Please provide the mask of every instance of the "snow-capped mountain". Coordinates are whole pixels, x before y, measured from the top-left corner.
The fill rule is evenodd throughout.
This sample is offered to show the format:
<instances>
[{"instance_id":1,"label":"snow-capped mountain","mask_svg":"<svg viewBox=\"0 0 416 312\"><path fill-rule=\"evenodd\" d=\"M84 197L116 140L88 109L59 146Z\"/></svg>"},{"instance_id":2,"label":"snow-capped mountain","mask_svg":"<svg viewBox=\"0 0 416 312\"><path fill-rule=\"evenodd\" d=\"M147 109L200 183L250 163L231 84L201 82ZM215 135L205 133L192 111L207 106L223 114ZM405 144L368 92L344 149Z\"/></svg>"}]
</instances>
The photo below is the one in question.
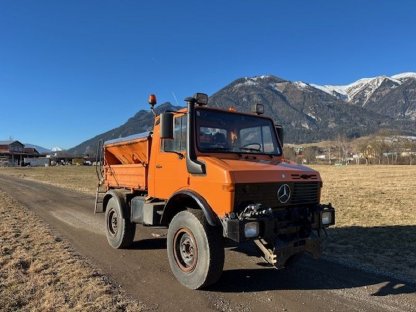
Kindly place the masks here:
<instances>
[{"instance_id":1,"label":"snow-capped mountain","mask_svg":"<svg viewBox=\"0 0 416 312\"><path fill-rule=\"evenodd\" d=\"M378 113L394 118L400 118L416 120L416 73L412 72L408 72L390 76L379 76L371 78L364 78L347 85L322 85L310 84L314 87L350 104L357 105Z\"/></svg>"},{"instance_id":2,"label":"snow-capped mountain","mask_svg":"<svg viewBox=\"0 0 416 312\"><path fill-rule=\"evenodd\" d=\"M398 75L393 75L391 78L400 80L401 81L409 79L416 79L416 73L414 72L405 72L407 73L396 74Z\"/></svg>"},{"instance_id":3,"label":"snow-capped mountain","mask_svg":"<svg viewBox=\"0 0 416 312\"><path fill-rule=\"evenodd\" d=\"M382 128L395 130L400 132L405 131L416 132L416 73L403 73L391 77L383 76L371 78L364 78L350 84L338 86L334 85L322 86L301 81L289 81L273 76L246 77L238 79L210 97L210 103L220 107L234 106L243 111L249 111L251 103L264 103L267 114L274 117L288 129L286 138L295 141L317 140L330 137L337 133L352 137L372 133Z\"/></svg>"},{"instance_id":4,"label":"snow-capped mountain","mask_svg":"<svg viewBox=\"0 0 416 312\"><path fill-rule=\"evenodd\" d=\"M239 78L210 97L209 105L223 108L234 107L239 111L249 112L253 103L262 103L265 108L265 113L273 118L278 123L283 125L285 129L285 138L290 142L308 142L331 138L341 134L350 137L356 137L374 132L381 127L390 128L390 119L362 108L350 105L337 97L322 91L307 83L299 81L293 82L273 76Z\"/></svg>"}]
</instances>

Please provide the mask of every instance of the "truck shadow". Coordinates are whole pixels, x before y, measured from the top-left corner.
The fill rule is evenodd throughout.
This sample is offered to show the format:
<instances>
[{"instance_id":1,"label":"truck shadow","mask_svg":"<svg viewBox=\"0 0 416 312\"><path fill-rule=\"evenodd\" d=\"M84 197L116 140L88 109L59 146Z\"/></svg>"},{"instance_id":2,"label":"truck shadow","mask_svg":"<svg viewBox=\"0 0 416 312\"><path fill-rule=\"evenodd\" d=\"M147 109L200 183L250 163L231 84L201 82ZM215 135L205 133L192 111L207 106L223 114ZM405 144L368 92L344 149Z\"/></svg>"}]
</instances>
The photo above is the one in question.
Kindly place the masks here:
<instances>
[{"instance_id":1,"label":"truck shadow","mask_svg":"<svg viewBox=\"0 0 416 312\"><path fill-rule=\"evenodd\" d=\"M128 249L150 250L166 249L166 238L154 238L150 239L143 239L135 241L133 243Z\"/></svg>"},{"instance_id":2,"label":"truck shadow","mask_svg":"<svg viewBox=\"0 0 416 312\"><path fill-rule=\"evenodd\" d=\"M252 292L272 290L291 290L344 289L374 285L380 285L377 291L370 295L375 296L381 296L416 293L416 280L410 278L415 271L416 265L416 226L360 227L335 228L328 231L329 237L326 244L326 258L336 258L337 262L325 260L314 260L306 255L290 269L278 270L265 265L261 258L255 259L261 266L247 269L241 268L225 270L219 282L212 287L211 291L232 292ZM376 271L384 271L382 267L378 270L378 264L383 264L385 272L390 268L404 276L407 281L403 281L380 273L373 273L360 269L365 264ZM248 243L232 249L231 252L244 253L252 257L259 256L253 244Z\"/></svg>"},{"instance_id":3,"label":"truck shadow","mask_svg":"<svg viewBox=\"0 0 416 312\"><path fill-rule=\"evenodd\" d=\"M235 269L224 271L220 281L208 290L223 292L255 292L279 290L321 290L346 289L380 284L380 288L375 292L370 295L375 296L383 296L416 293L416 288L413 286L400 281L380 276L376 276L340 265L328 262L323 260L319 261L309 260L303 260L298 265L297 269L278 271L272 268L250 269ZM328 270L326 274L318 269ZM312 270L311 266L316 266Z\"/></svg>"}]
</instances>

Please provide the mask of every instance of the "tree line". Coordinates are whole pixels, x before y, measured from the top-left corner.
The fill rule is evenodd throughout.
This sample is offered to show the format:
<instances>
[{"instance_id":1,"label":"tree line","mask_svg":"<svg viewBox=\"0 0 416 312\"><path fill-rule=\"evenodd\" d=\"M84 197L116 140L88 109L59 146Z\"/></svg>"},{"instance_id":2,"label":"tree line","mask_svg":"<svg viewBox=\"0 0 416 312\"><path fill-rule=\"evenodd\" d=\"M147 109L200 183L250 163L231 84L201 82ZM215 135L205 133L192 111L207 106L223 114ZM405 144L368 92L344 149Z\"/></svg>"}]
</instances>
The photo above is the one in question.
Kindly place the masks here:
<instances>
[{"instance_id":1,"label":"tree line","mask_svg":"<svg viewBox=\"0 0 416 312\"><path fill-rule=\"evenodd\" d=\"M338 136L335 141L299 145L287 144L284 148L284 158L298 163L313 164L338 164L342 165L351 164L358 165L363 164L372 165L370 164L385 165L412 165L416 164L416 137L412 137L396 135L387 135L379 134L363 138L352 140L342 136Z\"/></svg>"}]
</instances>

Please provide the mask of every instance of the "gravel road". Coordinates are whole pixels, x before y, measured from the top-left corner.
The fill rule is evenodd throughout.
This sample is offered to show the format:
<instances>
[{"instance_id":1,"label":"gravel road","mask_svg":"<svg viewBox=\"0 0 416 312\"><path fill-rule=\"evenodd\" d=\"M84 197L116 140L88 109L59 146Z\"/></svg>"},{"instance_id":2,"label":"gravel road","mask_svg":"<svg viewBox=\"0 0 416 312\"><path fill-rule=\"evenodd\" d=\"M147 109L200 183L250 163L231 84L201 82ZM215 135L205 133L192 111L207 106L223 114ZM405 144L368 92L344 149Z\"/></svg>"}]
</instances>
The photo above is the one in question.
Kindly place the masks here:
<instances>
[{"instance_id":1,"label":"gravel road","mask_svg":"<svg viewBox=\"0 0 416 312\"><path fill-rule=\"evenodd\" d=\"M170 271L166 251L166 230L138 226L134 245L129 250L114 250L109 246L105 237L103 215L93 215L94 200L92 196L32 181L0 175L0 189L8 193L47 222L55 230L71 242L75 250L99 267L130 294L142 302L146 310L153 311L316 311L416 311L416 288L401 281L360 271L323 260L303 259L291 270L278 271L268 267L252 251L252 245L245 245L239 249L232 247L226 249L225 269L220 282L206 290L194 291L186 289L176 281Z\"/></svg>"}]
</instances>

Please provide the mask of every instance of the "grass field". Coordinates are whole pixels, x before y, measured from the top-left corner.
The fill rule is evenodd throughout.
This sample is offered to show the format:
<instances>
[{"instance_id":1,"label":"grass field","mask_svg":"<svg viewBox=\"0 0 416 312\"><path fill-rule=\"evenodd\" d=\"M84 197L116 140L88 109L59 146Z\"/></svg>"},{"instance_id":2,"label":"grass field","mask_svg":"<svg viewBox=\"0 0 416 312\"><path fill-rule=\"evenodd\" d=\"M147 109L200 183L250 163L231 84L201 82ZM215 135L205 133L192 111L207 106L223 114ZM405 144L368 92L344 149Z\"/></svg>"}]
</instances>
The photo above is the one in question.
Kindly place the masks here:
<instances>
[{"instance_id":1,"label":"grass field","mask_svg":"<svg viewBox=\"0 0 416 312\"><path fill-rule=\"evenodd\" d=\"M62 187L84 192L85 193L95 194L97 183L97 177L95 171L95 167L89 166L58 166L54 167L25 167L21 168L17 167L16 168L8 167L0 168L0 174L5 174L17 177L34 180Z\"/></svg>"},{"instance_id":2,"label":"grass field","mask_svg":"<svg viewBox=\"0 0 416 312\"><path fill-rule=\"evenodd\" d=\"M337 209L337 227L358 226L368 227L381 226L397 226L416 225L416 166L369 166L361 165L359 166L317 166L313 168L319 171L324 182L322 197L322 202L332 202Z\"/></svg>"},{"instance_id":3,"label":"grass field","mask_svg":"<svg viewBox=\"0 0 416 312\"><path fill-rule=\"evenodd\" d=\"M331 202L336 209L336 226L329 231L329 238L325 252L325 257L350 265L362 267L367 269L389 273L416 282L416 166L313 166L321 173L324 183L322 195L322 203ZM97 181L93 167L47 167L45 168L0 168L0 173L22 177L94 194Z\"/></svg>"},{"instance_id":4,"label":"grass field","mask_svg":"<svg viewBox=\"0 0 416 312\"><path fill-rule=\"evenodd\" d=\"M328 257L347 264L351 264L373 270L391 273L416 283L416 166L363 166L319 166L313 167L320 172L324 182L322 197L322 202L331 202L336 209L336 227L330 230L330 238L325 253Z\"/></svg>"}]
</instances>

